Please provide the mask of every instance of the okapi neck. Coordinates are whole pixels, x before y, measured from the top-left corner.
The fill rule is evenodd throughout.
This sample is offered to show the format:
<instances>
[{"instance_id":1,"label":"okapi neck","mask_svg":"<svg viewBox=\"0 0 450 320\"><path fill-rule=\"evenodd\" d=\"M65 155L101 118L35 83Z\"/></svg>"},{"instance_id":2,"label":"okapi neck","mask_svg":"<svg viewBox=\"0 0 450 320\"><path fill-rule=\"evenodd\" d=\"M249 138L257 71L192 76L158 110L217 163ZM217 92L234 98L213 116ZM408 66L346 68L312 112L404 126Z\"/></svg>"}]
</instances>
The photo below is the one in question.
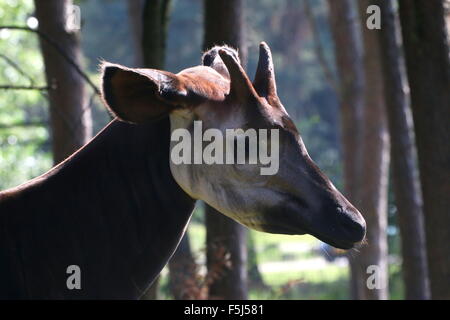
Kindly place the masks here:
<instances>
[{"instance_id":1,"label":"okapi neck","mask_svg":"<svg viewBox=\"0 0 450 320\"><path fill-rule=\"evenodd\" d=\"M42 176L15 189L11 189L0 196L0 284L0 298L138 298L151 283L167 262L181 239L195 203L176 183L170 171L169 161L170 124L168 118L149 125L133 125L114 120L88 144L61 164ZM78 265L81 271L81 290L68 290L66 283L68 275L66 271L69 265Z\"/></svg>"}]
</instances>

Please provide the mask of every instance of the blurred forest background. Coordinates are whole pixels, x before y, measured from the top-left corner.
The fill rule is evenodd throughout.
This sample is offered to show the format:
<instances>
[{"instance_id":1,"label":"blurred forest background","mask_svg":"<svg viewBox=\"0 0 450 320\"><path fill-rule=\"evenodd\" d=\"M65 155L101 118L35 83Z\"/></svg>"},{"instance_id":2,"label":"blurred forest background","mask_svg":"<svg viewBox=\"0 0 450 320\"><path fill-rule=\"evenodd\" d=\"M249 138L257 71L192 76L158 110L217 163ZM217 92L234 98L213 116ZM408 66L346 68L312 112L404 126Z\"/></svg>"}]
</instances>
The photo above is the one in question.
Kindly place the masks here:
<instances>
[{"instance_id":1,"label":"blurred forest background","mask_svg":"<svg viewBox=\"0 0 450 320\"><path fill-rule=\"evenodd\" d=\"M2 0L0 4L0 190L13 187L43 173L84 144L111 120L98 95L100 59L133 67L151 67L175 72L199 64L202 51L216 44L226 43L239 49L249 75L253 75L256 67L259 42L266 41L272 49L280 98L297 125L312 158L334 183L362 212L368 224L367 244L357 251L343 252L330 247L309 236L293 237L248 231L202 204L197 206L186 237L159 279L144 296L149 299L352 299L450 299L450 101L450 68L446 22L450 24L450 6L445 0L372 0L81 0L73 2L80 8L81 28L68 29L65 12L72 4L72 0ZM377 288L370 290L369 282Z\"/></svg>"}]
</instances>

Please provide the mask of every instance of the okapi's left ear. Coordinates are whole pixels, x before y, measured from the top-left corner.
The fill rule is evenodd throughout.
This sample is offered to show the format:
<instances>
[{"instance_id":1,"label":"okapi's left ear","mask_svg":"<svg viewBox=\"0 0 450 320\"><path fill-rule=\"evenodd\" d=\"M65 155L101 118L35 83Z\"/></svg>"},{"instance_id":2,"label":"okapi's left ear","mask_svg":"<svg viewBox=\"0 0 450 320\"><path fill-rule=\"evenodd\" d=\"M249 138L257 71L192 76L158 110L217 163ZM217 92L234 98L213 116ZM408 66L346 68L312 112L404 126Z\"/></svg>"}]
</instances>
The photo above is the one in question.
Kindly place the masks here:
<instances>
[{"instance_id":1,"label":"okapi's left ear","mask_svg":"<svg viewBox=\"0 0 450 320\"><path fill-rule=\"evenodd\" d=\"M230 96L238 100L242 101L246 101L250 97L256 97L257 94L253 86L246 73L242 67L240 63L229 51L223 49L219 49L219 54L222 60L227 68L229 74L230 80Z\"/></svg>"},{"instance_id":2,"label":"okapi's left ear","mask_svg":"<svg viewBox=\"0 0 450 320\"><path fill-rule=\"evenodd\" d=\"M104 101L109 108L120 120L133 123L145 123L157 120L167 115L175 108L182 106L183 100L188 94L183 88L177 75L168 72L151 69L133 69L114 64L104 63L102 66L103 71L102 82L102 93Z\"/></svg>"}]
</instances>

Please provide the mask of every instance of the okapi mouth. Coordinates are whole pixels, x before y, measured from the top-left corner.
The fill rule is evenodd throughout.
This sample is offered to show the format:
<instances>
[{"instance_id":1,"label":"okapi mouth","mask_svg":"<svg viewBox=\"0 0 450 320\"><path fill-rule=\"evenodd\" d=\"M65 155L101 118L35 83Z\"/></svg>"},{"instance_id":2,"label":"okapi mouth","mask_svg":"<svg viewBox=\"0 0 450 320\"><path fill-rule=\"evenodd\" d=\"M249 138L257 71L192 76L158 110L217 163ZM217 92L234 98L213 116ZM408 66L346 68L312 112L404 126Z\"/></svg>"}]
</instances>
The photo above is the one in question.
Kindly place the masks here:
<instances>
[{"instance_id":1,"label":"okapi mouth","mask_svg":"<svg viewBox=\"0 0 450 320\"><path fill-rule=\"evenodd\" d=\"M277 234L294 235L302 235L309 234L313 236L319 240L339 249L348 250L352 249L360 245L361 241L357 242L352 242L340 239L336 239L316 232L308 231L304 229L292 226L276 224L262 224L258 227L263 231L269 233Z\"/></svg>"},{"instance_id":2,"label":"okapi mouth","mask_svg":"<svg viewBox=\"0 0 450 320\"><path fill-rule=\"evenodd\" d=\"M260 227L264 232L269 233L275 234L296 235L303 235L308 234L308 232L300 229L298 228L290 227L285 225L265 224L261 224Z\"/></svg>"},{"instance_id":3,"label":"okapi mouth","mask_svg":"<svg viewBox=\"0 0 450 320\"><path fill-rule=\"evenodd\" d=\"M319 231L315 230L312 228L308 233L312 235L322 241L334 247L341 249L348 250L360 246L360 244L364 242L366 231L365 223L360 221L353 220L345 215L344 216L340 216L332 222L335 227L327 229L327 232Z\"/></svg>"},{"instance_id":4,"label":"okapi mouth","mask_svg":"<svg viewBox=\"0 0 450 320\"><path fill-rule=\"evenodd\" d=\"M310 234L323 242L327 243L327 244L339 249L348 250L352 249L358 246L360 242L351 242L344 240L338 239L340 240L333 239L327 236L318 234L310 233L308 234Z\"/></svg>"},{"instance_id":5,"label":"okapi mouth","mask_svg":"<svg viewBox=\"0 0 450 320\"><path fill-rule=\"evenodd\" d=\"M338 216L329 223L331 223L328 228L321 229L312 227L308 229L307 233L332 246L340 249L349 250L359 246L365 240L366 230L365 223L357 220L353 220L338 210Z\"/></svg>"},{"instance_id":6,"label":"okapi mouth","mask_svg":"<svg viewBox=\"0 0 450 320\"><path fill-rule=\"evenodd\" d=\"M309 234L322 241L336 248L347 250L357 247L364 241L365 235L365 223L361 221L352 219L348 213L340 207L334 210L337 213L326 218L318 219L319 223L312 224L301 217L310 216L314 214L324 216L325 211L313 213L311 209L304 203L296 198L295 201L291 198L285 205L267 210L261 213L258 226L248 226L264 232L270 233L292 235L300 235Z\"/></svg>"},{"instance_id":7,"label":"okapi mouth","mask_svg":"<svg viewBox=\"0 0 450 320\"><path fill-rule=\"evenodd\" d=\"M303 235L308 234L313 236L319 240L328 244L336 248L345 250L349 250L359 246L362 241L354 242L333 238L320 233L309 231L300 227L296 227L292 226L275 224L261 224L260 227L262 231L269 233L277 234L296 235Z\"/></svg>"}]
</instances>

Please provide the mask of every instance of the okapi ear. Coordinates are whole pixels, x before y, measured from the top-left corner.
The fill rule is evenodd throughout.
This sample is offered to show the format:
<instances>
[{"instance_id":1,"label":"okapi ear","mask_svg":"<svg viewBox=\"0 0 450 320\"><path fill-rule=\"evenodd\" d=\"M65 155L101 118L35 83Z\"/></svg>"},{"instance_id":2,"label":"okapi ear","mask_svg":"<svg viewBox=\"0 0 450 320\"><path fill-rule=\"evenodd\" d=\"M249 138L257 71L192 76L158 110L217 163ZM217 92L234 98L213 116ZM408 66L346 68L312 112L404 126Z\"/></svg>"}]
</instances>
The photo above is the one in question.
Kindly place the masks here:
<instances>
[{"instance_id":1,"label":"okapi ear","mask_svg":"<svg viewBox=\"0 0 450 320\"><path fill-rule=\"evenodd\" d=\"M183 97L187 96L187 92L180 86L180 82L177 75L168 72L151 69L133 69L114 64L104 63L102 66L103 71L102 82L102 94L105 102L108 107L120 120L133 123L145 123L161 119L166 116L174 109L179 106L179 102Z\"/></svg>"},{"instance_id":2,"label":"okapi ear","mask_svg":"<svg viewBox=\"0 0 450 320\"><path fill-rule=\"evenodd\" d=\"M278 105L279 101L277 93L274 68L271 52L269 46L265 42L261 42L260 47L258 64L253 84L259 96L266 98L269 103L273 106Z\"/></svg>"},{"instance_id":3,"label":"okapi ear","mask_svg":"<svg viewBox=\"0 0 450 320\"><path fill-rule=\"evenodd\" d=\"M227 67L230 78L230 95L234 96L238 99L242 99L244 101L250 97L256 97L257 95L252 83L247 76L244 70L237 59L233 55L227 51L223 49L219 50L219 54L226 67Z\"/></svg>"}]
</instances>

